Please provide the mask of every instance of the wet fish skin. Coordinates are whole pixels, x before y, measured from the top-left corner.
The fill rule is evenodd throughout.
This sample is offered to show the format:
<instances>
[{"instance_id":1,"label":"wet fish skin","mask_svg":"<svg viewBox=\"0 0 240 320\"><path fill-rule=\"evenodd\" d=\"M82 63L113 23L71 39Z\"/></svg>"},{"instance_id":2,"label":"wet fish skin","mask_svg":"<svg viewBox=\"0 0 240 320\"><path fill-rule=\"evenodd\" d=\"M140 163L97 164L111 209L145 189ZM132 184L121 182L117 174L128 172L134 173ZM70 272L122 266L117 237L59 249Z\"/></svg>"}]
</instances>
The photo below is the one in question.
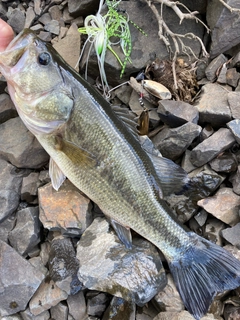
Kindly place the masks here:
<instances>
[{"instance_id":1,"label":"wet fish skin","mask_svg":"<svg viewBox=\"0 0 240 320\"><path fill-rule=\"evenodd\" d=\"M183 301L190 313L198 320L206 313L211 302L217 292L240 286L240 262L222 248L192 233L187 232L172 219L170 210L161 197L165 190L165 185L170 184L174 185L174 181L170 182L167 177L161 178L159 172L165 170L162 159L157 156L147 153L141 146L138 140L115 113L107 102L96 92L63 61L50 46L41 41L30 31L26 30L17 37L0 56L0 69L7 80L10 94L21 118L25 124L36 137L51 157L50 172L53 185L57 190L66 176L74 184L98 205L105 214L120 224L135 231L153 243L162 251L166 258ZM182 177L181 170L178 175Z\"/></svg>"}]
</instances>

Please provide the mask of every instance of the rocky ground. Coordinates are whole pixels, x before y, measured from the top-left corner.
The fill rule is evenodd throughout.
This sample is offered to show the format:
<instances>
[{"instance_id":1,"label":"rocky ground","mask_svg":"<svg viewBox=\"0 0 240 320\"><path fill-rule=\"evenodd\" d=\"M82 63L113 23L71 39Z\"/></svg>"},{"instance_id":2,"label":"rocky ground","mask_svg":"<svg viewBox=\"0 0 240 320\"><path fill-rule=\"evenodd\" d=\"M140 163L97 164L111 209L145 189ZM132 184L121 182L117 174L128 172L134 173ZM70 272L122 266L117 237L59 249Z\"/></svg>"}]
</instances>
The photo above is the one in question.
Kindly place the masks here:
<instances>
[{"instance_id":1,"label":"rocky ground","mask_svg":"<svg viewBox=\"0 0 240 320\"><path fill-rule=\"evenodd\" d=\"M54 191L51 185L48 172L48 156L30 132L23 125L6 91L6 82L1 78L0 86L0 320L77 320L90 319L152 320L193 319L184 307L169 273L165 274L163 267L167 268L163 258L152 244L136 235L133 239L133 248L130 252L122 245L97 206L66 180L58 192ZM201 57L202 49L199 41L191 39L184 43L192 48L192 52L200 58L196 66L197 87L195 82L192 94L188 95L192 88L189 83L183 87L184 99L159 100L145 93L144 106L149 109L150 124L148 133L157 149L166 157L175 161L187 171L190 177L199 181L199 189L179 195L170 195L166 199L181 222L185 223L190 229L224 247L240 259L240 221L239 217L240 199L240 119L240 89L239 80L240 50L240 17L237 12L231 12L220 4L219 0L193 2L185 0L184 4L192 11L199 11L199 17L212 29L209 35L205 26L192 20L185 20L179 26L179 18L170 8L164 9L164 19L173 32L183 34L191 31L202 40L210 54L208 58ZM96 13L99 0L10 1L2 0L0 4L0 17L7 21L17 34L25 27L30 27L38 33L41 38L52 43L58 52L75 68L84 38L76 29L83 26L85 16ZM127 81L131 82L113 91L109 102L129 107L137 116L144 110L139 102L139 89L133 78L148 65L149 75L157 79L159 75L152 70L152 61L170 59L165 46L158 38L158 26L156 19L145 0L122 1L120 8L129 14L130 19L147 32L147 37L131 24L132 38L132 64L127 64L123 78L119 79L120 67L114 57L108 51L106 61L106 72L111 86ZM237 289L217 296L203 320L213 319L240 320L240 291ZM91 54L89 62L89 81L95 85L98 74L95 55ZM228 0L228 4L235 8L240 8L238 0Z\"/></svg>"}]
</instances>

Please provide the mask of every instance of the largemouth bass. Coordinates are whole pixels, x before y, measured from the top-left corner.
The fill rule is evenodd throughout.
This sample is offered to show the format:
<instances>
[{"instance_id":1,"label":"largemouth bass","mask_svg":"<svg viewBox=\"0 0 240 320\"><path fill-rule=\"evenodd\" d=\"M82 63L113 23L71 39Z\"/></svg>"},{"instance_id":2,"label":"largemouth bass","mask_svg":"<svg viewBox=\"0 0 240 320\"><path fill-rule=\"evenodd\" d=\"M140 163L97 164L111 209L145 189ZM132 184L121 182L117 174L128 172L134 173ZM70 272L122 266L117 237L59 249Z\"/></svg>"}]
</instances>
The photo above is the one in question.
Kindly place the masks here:
<instances>
[{"instance_id":1,"label":"largemouth bass","mask_svg":"<svg viewBox=\"0 0 240 320\"><path fill-rule=\"evenodd\" d=\"M146 150L140 143L133 130L122 121L125 116L114 111L104 98L63 61L50 45L43 42L31 30L25 30L12 41L4 52L0 53L0 70L7 80L9 92L21 118L30 131L34 134L50 156L50 174L53 187L58 189L66 177L99 206L106 216L110 217L117 234L127 247L131 247L130 229L132 229L160 249L166 258L180 295L188 311L198 320L206 313L216 293L235 288L240 286L240 262L224 249L193 233L185 231L171 216L171 211L161 196L170 188L176 187L180 180L186 178L182 170L175 165ZM167 175L160 175L169 166ZM129 124L131 119L126 119Z\"/></svg>"}]
</instances>

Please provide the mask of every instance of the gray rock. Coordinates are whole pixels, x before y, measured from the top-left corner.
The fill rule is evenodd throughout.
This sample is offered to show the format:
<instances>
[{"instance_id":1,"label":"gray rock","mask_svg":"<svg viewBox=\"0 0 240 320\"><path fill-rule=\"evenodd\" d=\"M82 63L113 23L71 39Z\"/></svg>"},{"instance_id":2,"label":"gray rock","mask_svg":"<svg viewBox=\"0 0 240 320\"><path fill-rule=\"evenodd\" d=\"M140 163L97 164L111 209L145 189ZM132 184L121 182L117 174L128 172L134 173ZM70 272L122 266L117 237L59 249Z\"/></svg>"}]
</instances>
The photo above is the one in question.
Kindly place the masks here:
<instances>
[{"instance_id":1,"label":"gray rock","mask_svg":"<svg viewBox=\"0 0 240 320\"><path fill-rule=\"evenodd\" d=\"M103 291L122 298L128 301L132 301L139 305L142 305L151 299L157 292L165 287L166 283L166 277L156 248L148 242L142 239L133 239L133 249L127 250L124 245L120 243L116 235L109 231L109 225L105 219L96 218L92 224L85 232L82 236L78 244L77 251L77 257L80 263L80 268L78 274L79 279L83 282L84 286L88 288Z\"/></svg>"},{"instance_id":2,"label":"gray rock","mask_svg":"<svg viewBox=\"0 0 240 320\"><path fill-rule=\"evenodd\" d=\"M188 173L192 171L197 168L197 167L192 164L190 160L191 151L190 150L186 150L183 156L181 164L181 167Z\"/></svg>"},{"instance_id":3,"label":"gray rock","mask_svg":"<svg viewBox=\"0 0 240 320\"><path fill-rule=\"evenodd\" d=\"M31 7L29 6L26 11L26 18L24 28L30 28L35 18L35 13L33 7Z\"/></svg>"},{"instance_id":4,"label":"gray rock","mask_svg":"<svg viewBox=\"0 0 240 320\"><path fill-rule=\"evenodd\" d=\"M233 120L227 123L227 127L228 127L238 143L240 143L240 119L237 119Z\"/></svg>"},{"instance_id":5,"label":"gray rock","mask_svg":"<svg viewBox=\"0 0 240 320\"><path fill-rule=\"evenodd\" d=\"M15 314L10 316L1 317L1 320L22 320L21 316L19 314Z\"/></svg>"},{"instance_id":6,"label":"gray rock","mask_svg":"<svg viewBox=\"0 0 240 320\"><path fill-rule=\"evenodd\" d=\"M40 244L42 245L41 246L40 257L44 266L46 266L49 260L49 256L51 248L50 243L48 242L44 242Z\"/></svg>"},{"instance_id":7,"label":"gray rock","mask_svg":"<svg viewBox=\"0 0 240 320\"><path fill-rule=\"evenodd\" d=\"M57 42L53 44L53 46L57 51L70 66L74 68L77 64L80 55L81 37L79 32L78 31L77 25L73 24L72 24L65 37L61 39Z\"/></svg>"},{"instance_id":8,"label":"gray rock","mask_svg":"<svg viewBox=\"0 0 240 320\"><path fill-rule=\"evenodd\" d=\"M67 320L68 318L68 307L64 304L60 302L61 303L59 303L55 306L51 307L50 311L51 315L52 320L53 319L60 320Z\"/></svg>"},{"instance_id":9,"label":"gray rock","mask_svg":"<svg viewBox=\"0 0 240 320\"><path fill-rule=\"evenodd\" d=\"M184 305L180 296L178 292L175 284L171 275L169 273L167 277L168 279L168 283L166 287L154 297L154 302L156 302L158 306L159 309L163 311L176 311L180 312L180 311L185 309Z\"/></svg>"},{"instance_id":10,"label":"gray rock","mask_svg":"<svg viewBox=\"0 0 240 320\"><path fill-rule=\"evenodd\" d=\"M237 87L240 76L240 73L237 72L236 68L231 68L227 70L226 74L226 78L227 84L235 88L236 87Z\"/></svg>"},{"instance_id":11,"label":"gray rock","mask_svg":"<svg viewBox=\"0 0 240 320\"><path fill-rule=\"evenodd\" d=\"M227 62L228 59L227 59L225 55L221 54L220 55L213 59L206 68L205 70L205 74L208 80L213 82L214 81L216 80L217 76L217 72L222 65Z\"/></svg>"},{"instance_id":12,"label":"gray rock","mask_svg":"<svg viewBox=\"0 0 240 320\"><path fill-rule=\"evenodd\" d=\"M232 118L236 119L240 119L240 93L239 91L235 91L233 92L229 92L227 96L228 101L232 117Z\"/></svg>"},{"instance_id":13,"label":"gray rock","mask_svg":"<svg viewBox=\"0 0 240 320\"><path fill-rule=\"evenodd\" d=\"M85 298L82 290L74 295L70 295L67 300L68 310L69 308L69 313L74 319L75 320L82 320L86 318L87 314L87 310Z\"/></svg>"},{"instance_id":14,"label":"gray rock","mask_svg":"<svg viewBox=\"0 0 240 320\"><path fill-rule=\"evenodd\" d=\"M59 35L60 29L59 21L55 20L51 20L50 22L45 24L44 29L47 31L53 33L51 34Z\"/></svg>"},{"instance_id":15,"label":"gray rock","mask_svg":"<svg viewBox=\"0 0 240 320\"><path fill-rule=\"evenodd\" d=\"M208 2L207 13L207 21L210 28L212 30L211 35L211 41L210 54L213 58L221 53L226 51L240 43L240 15L236 12L232 12L225 7L217 0L213 0ZM238 0L230 0L226 3L235 8L240 8L240 4Z\"/></svg>"},{"instance_id":16,"label":"gray rock","mask_svg":"<svg viewBox=\"0 0 240 320\"><path fill-rule=\"evenodd\" d=\"M227 72L228 70L226 64L225 62L220 68L220 73L218 70L217 73L219 73L217 77L217 82L221 84L227 84Z\"/></svg>"},{"instance_id":17,"label":"gray rock","mask_svg":"<svg viewBox=\"0 0 240 320\"><path fill-rule=\"evenodd\" d=\"M19 117L8 120L0 126L0 156L4 158L10 162L15 166L21 168L39 168L43 166L48 161L49 157L32 133L29 132L22 122Z\"/></svg>"},{"instance_id":18,"label":"gray rock","mask_svg":"<svg viewBox=\"0 0 240 320\"><path fill-rule=\"evenodd\" d=\"M214 159L209 162L210 167L217 172L223 172L227 173L234 172L237 170L238 163L237 158L233 153L229 152L224 152L219 155Z\"/></svg>"},{"instance_id":19,"label":"gray rock","mask_svg":"<svg viewBox=\"0 0 240 320\"><path fill-rule=\"evenodd\" d=\"M48 272L48 270L44 265L42 260L40 256L39 255L34 257L33 257L28 260L32 265L38 269L46 276Z\"/></svg>"},{"instance_id":20,"label":"gray rock","mask_svg":"<svg viewBox=\"0 0 240 320\"><path fill-rule=\"evenodd\" d=\"M48 42L50 42L52 40L52 36L50 32L40 31L39 35L37 36L42 40Z\"/></svg>"},{"instance_id":21,"label":"gray rock","mask_svg":"<svg viewBox=\"0 0 240 320\"><path fill-rule=\"evenodd\" d=\"M240 166L238 166L236 173L234 175L230 176L229 180L232 184L233 188L233 190L236 194L240 195Z\"/></svg>"},{"instance_id":22,"label":"gray rock","mask_svg":"<svg viewBox=\"0 0 240 320\"><path fill-rule=\"evenodd\" d=\"M49 273L51 278L59 288L63 290L69 294L74 294L78 292L82 287L81 283L77 278L77 274L79 266L79 263L76 257L75 251L72 243L69 238L58 237L52 240L49 258Z\"/></svg>"},{"instance_id":23,"label":"gray rock","mask_svg":"<svg viewBox=\"0 0 240 320\"><path fill-rule=\"evenodd\" d=\"M231 114L230 109L228 103L228 91L222 86L216 83L210 83L203 86L200 96L198 100L195 104L199 112L199 123L204 124L210 124L212 127L217 128L223 126L227 122L231 120Z\"/></svg>"},{"instance_id":24,"label":"gray rock","mask_svg":"<svg viewBox=\"0 0 240 320\"><path fill-rule=\"evenodd\" d=\"M19 170L6 161L0 158L0 195L1 193L0 200L0 222L12 214L17 208L19 204L20 196L20 192L24 170L17 172Z\"/></svg>"},{"instance_id":25,"label":"gray rock","mask_svg":"<svg viewBox=\"0 0 240 320\"><path fill-rule=\"evenodd\" d=\"M31 250L40 242L40 230L41 224L39 218L39 211L38 207L28 207L17 212L16 219L16 225L14 229L9 233L9 240L12 247L22 255L26 257Z\"/></svg>"},{"instance_id":26,"label":"gray rock","mask_svg":"<svg viewBox=\"0 0 240 320\"><path fill-rule=\"evenodd\" d=\"M97 0L84 0L80 1L76 0L69 0L68 3L68 10L70 14L74 17L81 16L86 16L90 14L94 14L97 10L99 5L99 1Z\"/></svg>"},{"instance_id":27,"label":"gray rock","mask_svg":"<svg viewBox=\"0 0 240 320\"><path fill-rule=\"evenodd\" d=\"M232 190L233 189L229 188L224 187L219 189L217 193L214 196L203 199L199 201L198 200L198 205L203 208L217 218L225 223L230 225L232 226L239 222L240 196L236 195Z\"/></svg>"},{"instance_id":28,"label":"gray rock","mask_svg":"<svg viewBox=\"0 0 240 320\"><path fill-rule=\"evenodd\" d=\"M205 164L210 161L217 156L222 152L228 149L235 143L235 139L230 130L225 128L221 128L208 138L206 139L195 147L191 152L190 160L194 165L199 167Z\"/></svg>"},{"instance_id":29,"label":"gray rock","mask_svg":"<svg viewBox=\"0 0 240 320\"><path fill-rule=\"evenodd\" d=\"M61 10L60 10L58 5L55 5L49 8L49 12L51 16L52 20L56 20L59 21L61 19L62 15Z\"/></svg>"},{"instance_id":30,"label":"gray rock","mask_svg":"<svg viewBox=\"0 0 240 320\"><path fill-rule=\"evenodd\" d=\"M211 136L214 132L214 130L210 125L206 125L201 132L200 136L200 140L202 141L206 139Z\"/></svg>"},{"instance_id":31,"label":"gray rock","mask_svg":"<svg viewBox=\"0 0 240 320\"><path fill-rule=\"evenodd\" d=\"M8 235L10 231L14 228L15 224L15 215L13 214L9 216L0 223L0 240L4 241L4 242L8 243Z\"/></svg>"},{"instance_id":32,"label":"gray rock","mask_svg":"<svg viewBox=\"0 0 240 320\"><path fill-rule=\"evenodd\" d=\"M17 112L13 104L13 103L8 94L4 93L0 95L0 107L1 105L0 113L0 124L3 123L12 118L14 118L18 116Z\"/></svg>"},{"instance_id":33,"label":"gray rock","mask_svg":"<svg viewBox=\"0 0 240 320\"><path fill-rule=\"evenodd\" d=\"M57 286L55 285L54 281L50 280L49 278L45 278L45 279L41 284L30 301L29 303L29 307L32 314L36 316L56 305L63 300L67 299L68 294Z\"/></svg>"},{"instance_id":34,"label":"gray rock","mask_svg":"<svg viewBox=\"0 0 240 320\"><path fill-rule=\"evenodd\" d=\"M175 160L181 156L183 152L187 149L195 138L198 137L201 131L201 127L193 123L189 122L177 128L165 128L156 135L152 140L157 149L159 149L162 155L170 159Z\"/></svg>"},{"instance_id":35,"label":"gray rock","mask_svg":"<svg viewBox=\"0 0 240 320\"><path fill-rule=\"evenodd\" d=\"M4 316L14 314L25 309L30 299L39 286L44 276L40 271L32 266L28 261L24 259L12 248L4 242L0 241L0 254L1 258L0 265L0 293L1 291L0 300L0 312L1 316Z\"/></svg>"},{"instance_id":36,"label":"gray rock","mask_svg":"<svg viewBox=\"0 0 240 320\"><path fill-rule=\"evenodd\" d=\"M223 238L233 245L237 246L239 249L240 245L240 223L237 223L236 225L230 228L227 228L221 231L221 234Z\"/></svg>"},{"instance_id":37,"label":"gray rock","mask_svg":"<svg viewBox=\"0 0 240 320\"><path fill-rule=\"evenodd\" d=\"M194 217L194 218L197 222L200 227L202 227L206 222L208 216L208 212L207 214L206 210L203 209L199 211Z\"/></svg>"},{"instance_id":38,"label":"gray rock","mask_svg":"<svg viewBox=\"0 0 240 320\"><path fill-rule=\"evenodd\" d=\"M89 299L87 294L87 314L91 316L101 317L103 313L106 309L107 305L108 305L109 301L108 295L104 293L98 293L100 294L95 294L91 297Z\"/></svg>"},{"instance_id":39,"label":"gray rock","mask_svg":"<svg viewBox=\"0 0 240 320\"><path fill-rule=\"evenodd\" d=\"M113 297L108 308L104 314L103 319L104 320L119 320L117 319L126 320L135 320L136 305L135 304L124 300L124 299L117 297Z\"/></svg>"},{"instance_id":40,"label":"gray rock","mask_svg":"<svg viewBox=\"0 0 240 320\"><path fill-rule=\"evenodd\" d=\"M13 9L11 13L7 22L13 29L17 34L23 30L25 23L25 13L17 8L15 9Z\"/></svg>"},{"instance_id":41,"label":"gray rock","mask_svg":"<svg viewBox=\"0 0 240 320\"><path fill-rule=\"evenodd\" d=\"M28 176L23 178L21 190L21 200L29 203L33 202L36 198L38 193L38 188L40 184L39 177L39 173L37 172L31 172Z\"/></svg>"},{"instance_id":42,"label":"gray rock","mask_svg":"<svg viewBox=\"0 0 240 320\"><path fill-rule=\"evenodd\" d=\"M186 123L187 122L192 122L196 124L198 123L199 115L197 108L187 103L181 101L165 100L160 100L159 103L158 109L157 111L159 115L161 120L166 124L171 127L177 127L182 125Z\"/></svg>"},{"instance_id":43,"label":"gray rock","mask_svg":"<svg viewBox=\"0 0 240 320\"><path fill-rule=\"evenodd\" d=\"M31 313L29 308L27 308L27 309L21 312L20 313L23 320L50 320L50 315L49 311L45 311L42 313L36 316L35 316Z\"/></svg>"},{"instance_id":44,"label":"gray rock","mask_svg":"<svg viewBox=\"0 0 240 320\"><path fill-rule=\"evenodd\" d=\"M221 231L225 228L225 224L221 221L217 219L208 219L205 228L204 233L204 237L213 242L221 246L222 246L222 244Z\"/></svg>"},{"instance_id":45,"label":"gray rock","mask_svg":"<svg viewBox=\"0 0 240 320\"><path fill-rule=\"evenodd\" d=\"M194 319L192 315L187 311L184 310L180 312L174 312L168 311L159 313L153 320L170 320L168 319L175 320L192 320ZM200 319L203 320L213 320L215 319L213 315L211 314L207 314ZM220 316L219 320L223 320Z\"/></svg>"},{"instance_id":46,"label":"gray rock","mask_svg":"<svg viewBox=\"0 0 240 320\"><path fill-rule=\"evenodd\" d=\"M42 16L41 14L41 17L37 20L44 25L45 25L51 22L52 19L50 13L46 12L48 13L44 13Z\"/></svg>"}]
</instances>

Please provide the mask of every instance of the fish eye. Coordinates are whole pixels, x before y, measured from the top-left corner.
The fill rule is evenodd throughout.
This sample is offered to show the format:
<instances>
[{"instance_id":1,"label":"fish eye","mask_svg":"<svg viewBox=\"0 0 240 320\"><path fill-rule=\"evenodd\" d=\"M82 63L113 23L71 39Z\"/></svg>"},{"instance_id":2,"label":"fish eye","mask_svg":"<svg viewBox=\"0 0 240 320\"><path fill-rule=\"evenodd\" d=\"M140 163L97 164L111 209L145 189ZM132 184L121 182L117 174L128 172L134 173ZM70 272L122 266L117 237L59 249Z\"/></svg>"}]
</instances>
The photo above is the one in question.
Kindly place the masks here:
<instances>
[{"instance_id":1,"label":"fish eye","mask_svg":"<svg viewBox=\"0 0 240 320\"><path fill-rule=\"evenodd\" d=\"M40 53L38 57L38 61L40 65L44 65L45 66L49 64L51 60L51 55L47 52L43 52L41 53Z\"/></svg>"}]
</instances>

